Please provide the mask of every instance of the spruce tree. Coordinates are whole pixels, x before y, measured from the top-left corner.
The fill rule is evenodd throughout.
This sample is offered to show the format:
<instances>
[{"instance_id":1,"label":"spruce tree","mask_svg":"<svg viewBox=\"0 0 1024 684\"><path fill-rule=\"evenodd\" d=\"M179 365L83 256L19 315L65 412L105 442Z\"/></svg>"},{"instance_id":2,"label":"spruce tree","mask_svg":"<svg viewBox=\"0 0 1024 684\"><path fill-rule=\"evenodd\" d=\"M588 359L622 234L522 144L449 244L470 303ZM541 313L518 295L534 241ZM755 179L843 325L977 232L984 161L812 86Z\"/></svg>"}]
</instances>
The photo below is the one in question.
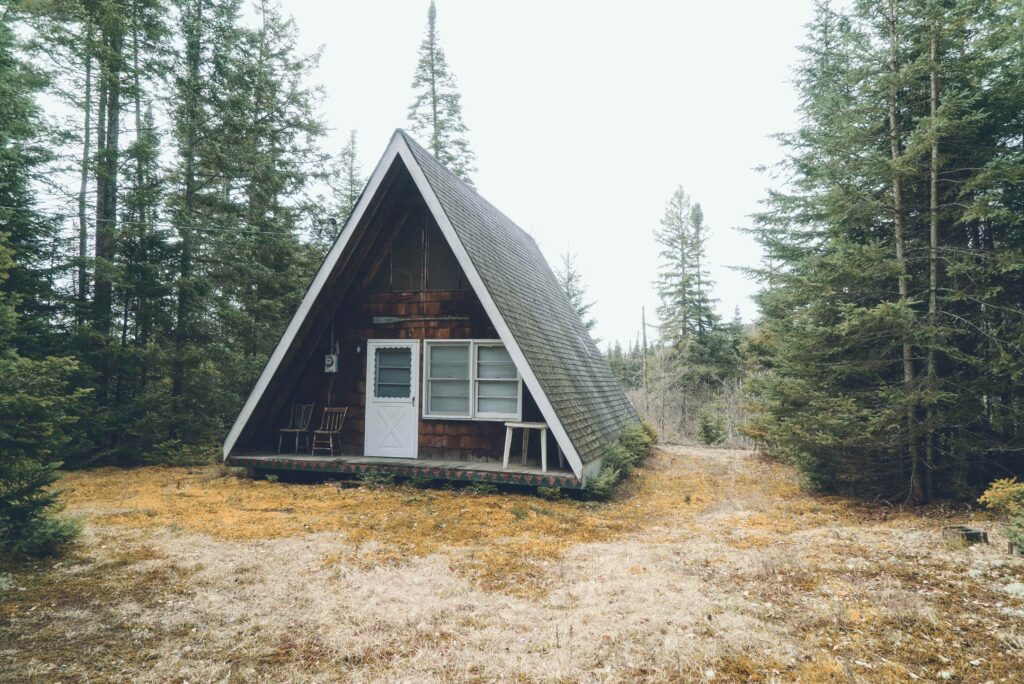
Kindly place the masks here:
<instances>
[{"instance_id":1,"label":"spruce tree","mask_svg":"<svg viewBox=\"0 0 1024 684\"><path fill-rule=\"evenodd\" d=\"M569 299L573 309L579 317L586 331L590 334L597 322L590 314L594 302L587 302L586 293L587 287L583 284L582 275L575 265L575 254L567 252L561 255L562 266L556 270L556 277Z\"/></svg>"},{"instance_id":2,"label":"spruce tree","mask_svg":"<svg viewBox=\"0 0 1024 684\"><path fill-rule=\"evenodd\" d=\"M1018 212L1022 193L1001 174L1020 169L1022 89L1005 78L1021 63L1021 9L1013 3L964 1L931 3L892 0L885 3L859 2L842 12L820 3L798 72L803 118L802 128L781 138L790 151L784 166L791 179L788 190L771 193L754 229L774 269L760 271L767 287L758 295L763 318L757 329L766 372L755 383L760 413L751 430L772 450L797 462L813 483L828 488L923 501L934 495L977 491L993 470L1021 468L1014 455L1022 438L1021 392L1011 378L1024 374L1024 354L1018 354L1022 320L1019 270L1006 264L1022 258Z\"/></svg>"},{"instance_id":3,"label":"spruce tree","mask_svg":"<svg viewBox=\"0 0 1024 684\"><path fill-rule=\"evenodd\" d=\"M358 159L358 149L357 132L351 129L347 140L331 167L328 183L332 194L327 202L329 220L320 220L314 237L326 248L330 246L345 224L355 207L366 181L362 174L362 169Z\"/></svg>"},{"instance_id":4,"label":"spruce tree","mask_svg":"<svg viewBox=\"0 0 1024 684\"><path fill-rule=\"evenodd\" d=\"M44 83L19 57L16 34L9 23L10 15L0 12L0 143L0 264L0 551L19 553L49 553L74 536L75 525L52 517L60 496L53 488L62 451L68 440L81 394L67 390L68 379L77 369L77 363L69 358L42 355L35 334L38 327L56 324L36 301L25 308L26 299L45 295L52 286L45 272L40 270L41 248L45 249L53 235L53 222L39 212L32 185L47 157L37 147L42 126L35 96ZM22 356L22 349L39 357Z\"/></svg>"},{"instance_id":5,"label":"spruce tree","mask_svg":"<svg viewBox=\"0 0 1024 684\"><path fill-rule=\"evenodd\" d=\"M691 333L693 291L694 285L692 275L693 261L689 223L692 207L691 200L681 187L677 187L666 206L660 229L655 231L655 238L662 249L660 253L662 264L656 284L661 303L658 309L658 315L661 322L661 335L664 342L674 345L681 344Z\"/></svg>"},{"instance_id":6,"label":"spruce tree","mask_svg":"<svg viewBox=\"0 0 1024 684\"><path fill-rule=\"evenodd\" d=\"M699 204L694 204L680 186L673 194L668 203L659 229L655 231L655 237L661 248L662 265L656 285L661 302L658 312L661 323L661 342L670 348L676 368L675 380L683 385L707 384L738 375L739 366L728 334L713 307L715 301L710 294L713 283L708 272L705 245L709 231Z\"/></svg>"},{"instance_id":7,"label":"spruce tree","mask_svg":"<svg viewBox=\"0 0 1024 684\"><path fill-rule=\"evenodd\" d=\"M431 0L428 12L427 30L419 49L419 56L412 84L415 96L408 113L410 130L441 163L466 182L472 185L472 175L475 171L475 155L470 148L467 137L468 129L462 119L461 97L443 50L439 44L435 1Z\"/></svg>"}]
</instances>

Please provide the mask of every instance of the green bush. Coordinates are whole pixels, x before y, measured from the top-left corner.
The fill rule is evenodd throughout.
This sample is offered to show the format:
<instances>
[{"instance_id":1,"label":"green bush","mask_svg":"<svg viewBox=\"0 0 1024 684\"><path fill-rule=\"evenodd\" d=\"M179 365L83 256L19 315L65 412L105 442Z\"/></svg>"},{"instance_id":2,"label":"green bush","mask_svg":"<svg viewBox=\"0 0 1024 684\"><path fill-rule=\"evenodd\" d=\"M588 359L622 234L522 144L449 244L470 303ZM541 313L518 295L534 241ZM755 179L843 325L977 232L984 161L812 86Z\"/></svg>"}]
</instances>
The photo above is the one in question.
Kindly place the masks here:
<instances>
[{"instance_id":1,"label":"green bush","mask_svg":"<svg viewBox=\"0 0 1024 684\"><path fill-rule=\"evenodd\" d=\"M60 547L74 539L78 531L77 523L55 516L60 510L60 491L53 486L59 478L60 456L69 439L68 434L76 419L75 413L84 393L67 391L67 378L77 371L77 363L70 359L49 357L41 360L30 359L0 350L0 551L16 554L48 555L57 552Z\"/></svg>"},{"instance_id":2,"label":"green bush","mask_svg":"<svg viewBox=\"0 0 1024 684\"><path fill-rule=\"evenodd\" d=\"M644 420L639 424L643 430L647 435L649 441L652 445L658 443L658 436L655 428L651 422L646 420Z\"/></svg>"},{"instance_id":3,"label":"green bush","mask_svg":"<svg viewBox=\"0 0 1024 684\"><path fill-rule=\"evenodd\" d=\"M701 415L698 431L699 438L702 443L708 445L714 445L723 442L725 438L725 433L724 422L721 416L714 416L708 413L705 413Z\"/></svg>"},{"instance_id":4,"label":"green bush","mask_svg":"<svg viewBox=\"0 0 1024 684\"><path fill-rule=\"evenodd\" d=\"M358 475L364 486L372 488L380 488L394 485L395 481L395 474L375 471L369 471Z\"/></svg>"},{"instance_id":5,"label":"green bush","mask_svg":"<svg viewBox=\"0 0 1024 684\"><path fill-rule=\"evenodd\" d=\"M550 487L544 486L537 486L537 494L542 498L551 501L559 500L562 496L560 487L554 486Z\"/></svg>"},{"instance_id":6,"label":"green bush","mask_svg":"<svg viewBox=\"0 0 1024 684\"><path fill-rule=\"evenodd\" d=\"M6 461L0 471L0 549L15 555L53 555L63 546L76 538L80 530L77 521L55 516L62 509L59 501L60 491L52 486L59 478L58 463L40 463L27 458Z\"/></svg>"},{"instance_id":7,"label":"green bush","mask_svg":"<svg viewBox=\"0 0 1024 684\"><path fill-rule=\"evenodd\" d=\"M1024 482L1018 482L1015 478L995 480L978 500L992 509L1009 516L1009 522L1006 530L1008 538L1015 547L1024 549Z\"/></svg>"},{"instance_id":8,"label":"green bush","mask_svg":"<svg viewBox=\"0 0 1024 684\"><path fill-rule=\"evenodd\" d=\"M653 430L640 423L633 422L626 425L622 430L617 440L608 446L603 461L601 471L587 482L584 492L589 498L603 500L610 498L614 492L616 485L636 467L649 453L654 443Z\"/></svg>"},{"instance_id":9,"label":"green bush","mask_svg":"<svg viewBox=\"0 0 1024 684\"><path fill-rule=\"evenodd\" d=\"M187 466L208 465L220 462L221 453L217 444L185 444L178 440L169 440L157 444L150 453L139 456L139 462L146 465Z\"/></svg>"},{"instance_id":10,"label":"green bush","mask_svg":"<svg viewBox=\"0 0 1024 684\"><path fill-rule=\"evenodd\" d=\"M494 484L483 482L474 482L465 487L464 491L469 494L476 495L496 494L499 490Z\"/></svg>"}]
</instances>

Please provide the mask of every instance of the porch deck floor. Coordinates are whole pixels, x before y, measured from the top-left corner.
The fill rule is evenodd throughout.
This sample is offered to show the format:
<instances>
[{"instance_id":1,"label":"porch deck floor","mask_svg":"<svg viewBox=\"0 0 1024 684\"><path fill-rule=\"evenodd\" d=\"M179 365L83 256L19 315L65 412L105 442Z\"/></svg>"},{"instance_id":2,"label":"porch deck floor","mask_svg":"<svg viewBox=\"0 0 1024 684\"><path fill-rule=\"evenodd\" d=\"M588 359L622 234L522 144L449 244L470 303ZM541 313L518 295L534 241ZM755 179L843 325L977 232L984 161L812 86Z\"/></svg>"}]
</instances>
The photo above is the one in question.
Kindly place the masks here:
<instances>
[{"instance_id":1,"label":"porch deck floor","mask_svg":"<svg viewBox=\"0 0 1024 684\"><path fill-rule=\"evenodd\" d=\"M556 456L554 469L549 462L548 473L543 473L539 465L521 465L518 455L513 456L507 469L503 469L501 461L470 461L435 459L417 459L344 455L331 456L287 453L258 452L233 454L225 461L230 465L266 470L284 470L329 473L359 474L376 472L405 477L422 477L436 479L530 486L554 486L571 489L580 488L580 482L571 471L558 469Z\"/></svg>"}]
</instances>

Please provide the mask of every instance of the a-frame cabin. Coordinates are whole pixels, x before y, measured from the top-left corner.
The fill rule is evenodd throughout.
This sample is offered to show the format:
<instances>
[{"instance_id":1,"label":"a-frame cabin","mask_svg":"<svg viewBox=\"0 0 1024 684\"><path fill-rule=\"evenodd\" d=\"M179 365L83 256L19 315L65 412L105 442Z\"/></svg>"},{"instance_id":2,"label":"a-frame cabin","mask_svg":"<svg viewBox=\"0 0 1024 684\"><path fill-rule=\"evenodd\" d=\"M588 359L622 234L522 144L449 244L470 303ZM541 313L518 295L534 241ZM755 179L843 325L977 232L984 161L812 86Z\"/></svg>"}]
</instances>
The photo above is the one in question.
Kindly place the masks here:
<instances>
[{"instance_id":1,"label":"a-frame cabin","mask_svg":"<svg viewBox=\"0 0 1024 684\"><path fill-rule=\"evenodd\" d=\"M225 462L255 469L361 473L379 470L403 476L578 488L599 471L604 453L626 423L637 420L636 414L532 238L399 129L377 165L352 214L329 251L223 444ZM311 450L309 433L321 426L325 407L346 407L342 429L330 436L332 448ZM302 407L313 406L306 425ZM547 469L540 467L541 452L547 454ZM533 429L508 428L524 422Z\"/></svg>"}]
</instances>

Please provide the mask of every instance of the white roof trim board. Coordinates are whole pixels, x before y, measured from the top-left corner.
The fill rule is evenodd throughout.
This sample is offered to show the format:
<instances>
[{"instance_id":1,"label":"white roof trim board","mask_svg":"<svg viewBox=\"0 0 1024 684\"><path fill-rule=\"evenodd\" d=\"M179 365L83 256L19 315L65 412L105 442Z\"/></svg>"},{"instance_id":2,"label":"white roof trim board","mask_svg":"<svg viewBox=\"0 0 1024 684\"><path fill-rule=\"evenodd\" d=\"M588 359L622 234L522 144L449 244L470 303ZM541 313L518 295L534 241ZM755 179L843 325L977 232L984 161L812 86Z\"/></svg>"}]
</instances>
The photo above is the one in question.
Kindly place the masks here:
<instances>
[{"instance_id":1,"label":"white roof trim board","mask_svg":"<svg viewBox=\"0 0 1024 684\"><path fill-rule=\"evenodd\" d=\"M587 397L588 387L575 387L570 378L563 378L562 386L573 385L568 394L577 393L579 401L560 399L563 406L570 405L575 410L577 438L580 432L580 412L586 413L589 402L607 399L610 407L601 407L599 435L588 435L588 458L583 458L517 338L487 286L435 188L438 183L445 185L447 206L473 215L477 228L489 219L501 223L506 236L518 230L515 239L530 249L533 268L540 259L548 282L553 277L531 238L439 164L398 129L375 169L353 212L326 257L225 440L223 454L227 458L295 339L304 320L309 313L378 191L385 176L396 160L401 160L446 239L511 357L577 478L581 480L599 464L604 445L597 445L594 440L609 439L626 420L636 420L636 415L596 348L577 319L570 326L577 340L561 345L561 352L581 358L582 373L593 370L602 376L588 392L599 395ZM558 300L558 314L578 318L565 301ZM428 165L433 184L424 169L423 164ZM551 282L540 284L550 289ZM552 359L545 359L550 369Z\"/></svg>"}]
</instances>

